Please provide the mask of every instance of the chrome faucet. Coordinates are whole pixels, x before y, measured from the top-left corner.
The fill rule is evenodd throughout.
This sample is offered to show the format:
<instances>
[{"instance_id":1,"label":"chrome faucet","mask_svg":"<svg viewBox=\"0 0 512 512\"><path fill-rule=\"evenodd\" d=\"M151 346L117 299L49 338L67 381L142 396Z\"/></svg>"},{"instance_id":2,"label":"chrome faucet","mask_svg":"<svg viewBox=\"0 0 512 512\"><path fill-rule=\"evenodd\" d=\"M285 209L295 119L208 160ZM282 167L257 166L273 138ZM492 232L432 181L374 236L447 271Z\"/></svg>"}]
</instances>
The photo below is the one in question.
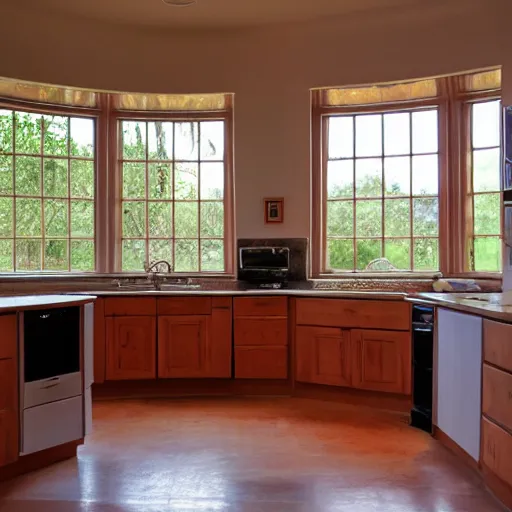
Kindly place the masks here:
<instances>
[{"instance_id":1,"label":"chrome faucet","mask_svg":"<svg viewBox=\"0 0 512 512\"><path fill-rule=\"evenodd\" d=\"M173 270L172 264L165 260L160 260L150 263L149 265L145 264L145 272L150 273L158 273L159 271L158 269L160 265L164 265L167 268L166 273L170 274Z\"/></svg>"},{"instance_id":2,"label":"chrome faucet","mask_svg":"<svg viewBox=\"0 0 512 512\"><path fill-rule=\"evenodd\" d=\"M171 274L173 270L171 263L165 260L159 260L144 266L145 270L148 275L148 278L152 283L156 290L161 290L161 285L165 277L161 276L159 270L162 265L167 270L163 274Z\"/></svg>"}]
</instances>

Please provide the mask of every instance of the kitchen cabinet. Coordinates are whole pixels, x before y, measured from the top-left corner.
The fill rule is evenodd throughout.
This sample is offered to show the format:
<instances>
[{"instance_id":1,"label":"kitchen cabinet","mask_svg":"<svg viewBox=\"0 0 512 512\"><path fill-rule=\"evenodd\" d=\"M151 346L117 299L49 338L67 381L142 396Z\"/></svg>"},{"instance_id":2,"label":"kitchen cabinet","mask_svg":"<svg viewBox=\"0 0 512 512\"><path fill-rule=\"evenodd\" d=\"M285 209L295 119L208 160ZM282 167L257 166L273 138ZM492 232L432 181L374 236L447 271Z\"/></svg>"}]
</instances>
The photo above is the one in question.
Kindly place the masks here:
<instances>
[{"instance_id":1,"label":"kitchen cabinet","mask_svg":"<svg viewBox=\"0 0 512 512\"><path fill-rule=\"evenodd\" d=\"M437 353L434 359L437 376L437 395L434 400L437 405L437 427L471 456L477 462L480 456L482 361L482 318L445 309L437 308Z\"/></svg>"},{"instance_id":2,"label":"kitchen cabinet","mask_svg":"<svg viewBox=\"0 0 512 512\"><path fill-rule=\"evenodd\" d=\"M312 298L300 298L295 301L295 359L296 381L307 383L347 387L373 391L406 395L411 394L411 360L410 305L400 301L355 300Z\"/></svg>"},{"instance_id":3,"label":"kitchen cabinet","mask_svg":"<svg viewBox=\"0 0 512 512\"><path fill-rule=\"evenodd\" d=\"M0 338L0 467L14 462L18 459L19 449L19 420L18 405L19 401L18 388L18 369L17 346L17 316L14 314L0 316L0 331L2 335Z\"/></svg>"},{"instance_id":4,"label":"kitchen cabinet","mask_svg":"<svg viewBox=\"0 0 512 512\"><path fill-rule=\"evenodd\" d=\"M297 326L296 331L296 380L300 382L349 387L352 383L352 367L350 331L338 328Z\"/></svg>"},{"instance_id":5,"label":"kitchen cabinet","mask_svg":"<svg viewBox=\"0 0 512 512\"><path fill-rule=\"evenodd\" d=\"M288 332L287 301L286 297L235 297L234 302L234 339L235 377L246 379L286 379L288 375Z\"/></svg>"},{"instance_id":6,"label":"kitchen cabinet","mask_svg":"<svg viewBox=\"0 0 512 512\"><path fill-rule=\"evenodd\" d=\"M156 316L117 316L106 318L106 380L156 379Z\"/></svg>"},{"instance_id":7,"label":"kitchen cabinet","mask_svg":"<svg viewBox=\"0 0 512 512\"><path fill-rule=\"evenodd\" d=\"M409 333L379 330L362 330L356 329L351 331L353 364L352 365L353 387L361 389L402 394L410 394L411 390L410 378L411 372L411 360L410 337Z\"/></svg>"},{"instance_id":8,"label":"kitchen cabinet","mask_svg":"<svg viewBox=\"0 0 512 512\"><path fill-rule=\"evenodd\" d=\"M497 425L485 418L482 419L482 460L486 467L491 471L505 483L512 488L512 435Z\"/></svg>"},{"instance_id":9,"label":"kitchen cabinet","mask_svg":"<svg viewBox=\"0 0 512 512\"><path fill-rule=\"evenodd\" d=\"M481 460L487 483L493 492L508 506L512 507L512 336L512 325L485 319L483 323L483 351L484 357L482 391L482 435Z\"/></svg>"},{"instance_id":10,"label":"kitchen cabinet","mask_svg":"<svg viewBox=\"0 0 512 512\"><path fill-rule=\"evenodd\" d=\"M313 326L392 330L401 330L408 331L410 327L410 305L402 301L376 300L361 300L310 298L299 298L296 303L296 324Z\"/></svg>"},{"instance_id":11,"label":"kitchen cabinet","mask_svg":"<svg viewBox=\"0 0 512 512\"><path fill-rule=\"evenodd\" d=\"M105 316L105 299L97 298L94 304L94 374L94 383L102 383L105 381L106 363Z\"/></svg>"},{"instance_id":12,"label":"kitchen cabinet","mask_svg":"<svg viewBox=\"0 0 512 512\"><path fill-rule=\"evenodd\" d=\"M231 378L232 312L232 299L228 297L180 297L158 299L157 307L158 311L158 378Z\"/></svg>"},{"instance_id":13,"label":"kitchen cabinet","mask_svg":"<svg viewBox=\"0 0 512 512\"><path fill-rule=\"evenodd\" d=\"M184 316L159 316L158 321L158 378L189 378L206 377L208 372L209 364L208 358L211 352L210 331L210 316L188 315Z\"/></svg>"}]
</instances>

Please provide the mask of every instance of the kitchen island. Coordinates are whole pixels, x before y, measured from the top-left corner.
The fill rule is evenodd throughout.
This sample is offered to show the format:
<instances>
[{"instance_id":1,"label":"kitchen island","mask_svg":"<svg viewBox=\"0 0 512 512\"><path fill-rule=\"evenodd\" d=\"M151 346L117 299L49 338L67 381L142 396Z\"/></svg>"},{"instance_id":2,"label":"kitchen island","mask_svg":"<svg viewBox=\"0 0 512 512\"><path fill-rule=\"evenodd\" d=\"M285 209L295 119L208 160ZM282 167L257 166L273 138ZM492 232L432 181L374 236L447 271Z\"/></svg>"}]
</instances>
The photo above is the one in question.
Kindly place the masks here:
<instances>
[{"instance_id":1,"label":"kitchen island","mask_svg":"<svg viewBox=\"0 0 512 512\"><path fill-rule=\"evenodd\" d=\"M31 295L33 296L0 297L0 479L11 477L76 455L77 446L82 443L92 424L91 405L93 326L94 319L93 304L95 297L90 295L65 296L61 295Z\"/></svg>"}]
</instances>

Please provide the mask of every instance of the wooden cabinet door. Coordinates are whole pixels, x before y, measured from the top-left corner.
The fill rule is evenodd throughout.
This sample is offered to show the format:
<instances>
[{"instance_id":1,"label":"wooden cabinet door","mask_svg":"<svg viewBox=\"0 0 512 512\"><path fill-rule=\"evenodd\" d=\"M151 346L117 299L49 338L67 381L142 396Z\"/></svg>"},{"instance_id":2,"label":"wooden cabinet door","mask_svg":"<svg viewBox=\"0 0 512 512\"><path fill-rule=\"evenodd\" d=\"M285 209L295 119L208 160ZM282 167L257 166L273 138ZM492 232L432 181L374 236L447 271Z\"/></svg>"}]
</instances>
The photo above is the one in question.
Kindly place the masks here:
<instances>
[{"instance_id":1,"label":"wooden cabinet door","mask_svg":"<svg viewBox=\"0 0 512 512\"><path fill-rule=\"evenodd\" d=\"M107 347L106 370L106 380L125 380L152 379L156 378L156 322L155 317L149 316L121 317L106 317L106 343Z\"/></svg>"},{"instance_id":2,"label":"wooden cabinet door","mask_svg":"<svg viewBox=\"0 0 512 512\"><path fill-rule=\"evenodd\" d=\"M350 332L337 328L309 327L298 326L296 330L296 381L327 385L346 386L351 386L351 357Z\"/></svg>"},{"instance_id":3,"label":"wooden cabinet door","mask_svg":"<svg viewBox=\"0 0 512 512\"><path fill-rule=\"evenodd\" d=\"M18 435L19 429L18 400L18 377L17 372L18 364L17 359L12 358L10 359L0 359L0 467L15 462L18 458L19 448ZM10 341L15 344L16 338ZM5 337L3 341L8 341Z\"/></svg>"},{"instance_id":4,"label":"wooden cabinet door","mask_svg":"<svg viewBox=\"0 0 512 512\"><path fill-rule=\"evenodd\" d=\"M209 336L211 317L206 315L188 315L186 316L161 316L158 320L158 377L163 378L191 378L208 377L208 371L210 367L211 350Z\"/></svg>"},{"instance_id":5,"label":"wooden cabinet door","mask_svg":"<svg viewBox=\"0 0 512 512\"><path fill-rule=\"evenodd\" d=\"M235 377L238 379L272 379L281 380L288 378L288 352L286 346L272 346L268 345L252 346L235 346Z\"/></svg>"},{"instance_id":6,"label":"wooden cabinet door","mask_svg":"<svg viewBox=\"0 0 512 512\"><path fill-rule=\"evenodd\" d=\"M402 394L410 394L411 368L411 340L410 333L405 332L370 330L351 330L353 366L352 367L353 387L362 389Z\"/></svg>"}]
</instances>

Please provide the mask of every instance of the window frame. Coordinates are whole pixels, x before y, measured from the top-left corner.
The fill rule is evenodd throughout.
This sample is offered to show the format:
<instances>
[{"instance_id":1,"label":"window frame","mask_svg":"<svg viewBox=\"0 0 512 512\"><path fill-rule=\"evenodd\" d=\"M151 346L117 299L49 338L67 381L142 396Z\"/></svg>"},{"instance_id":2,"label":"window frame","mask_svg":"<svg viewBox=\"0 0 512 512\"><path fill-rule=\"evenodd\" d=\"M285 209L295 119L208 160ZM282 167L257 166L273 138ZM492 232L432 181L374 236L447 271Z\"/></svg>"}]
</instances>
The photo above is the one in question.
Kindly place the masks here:
<instances>
[{"instance_id":1,"label":"window frame","mask_svg":"<svg viewBox=\"0 0 512 512\"><path fill-rule=\"evenodd\" d=\"M220 120L224 122L224 233L223 237L224 247L224 271L174 272L181 275L207 277L216 276L230 276L234 274L234 210L233 177L233 153L232 149L233 131L233 114L231 97L226 97L226 109L219 111L186 111L182 112L134 111L125 110L119 111L112 111L109 121L110 125L109 142L109 168L115 170L109 174L109 203L110 207L109 232L113 234L114 242L114 249L109 256L109 267L120 273L138 274L136 271L122 271L122 173L121 166L122 138L121 121L168 121L172 122ZM144 273L143 268L139 273ZM174 199L170 200L174 203Z\"/></svg>"},{"instance_id":2,"label":"window frame","mask_svg":"<svg viewBox=\"0 0 512 512\"><path fill-rule=\"evenodd\" d=\"M312 91L312 174L312 242L311 246L312 276L316 278L351 277L369 276L402 277L419 276L438 274L444 264L445 255L441 249L442 244L441 239L447 235L444 220L447 205L441 198L446 186L444 182L446 173L446 149L440 136L438 146L439 168L438 190L439 218L439 230L437 238L439 242L439 271L425 271L403 270L392 272L371 272L354 269L350 270L329 271L326 267L327 259L327 237L326 230L327 208L327 179L328 145L328 117L338 114L350 115L367 114L379 114L417 111L430 108L438 108L438 134L444 132L446 123L447 103L442 97L424 99L354 107L350 106L327 107L322 105L321 91ZM383 193L382 202L387 197ZM315 246L321 250L314 250ZM410 215L414 214L411 209Z\"/></svg>"},{"instance_id":3,"label":"window frame","mask_svg":"<svg viewBox=\"0 0 512 512\"><path fill-rule=\"evenodd\" d=\"M233 94L225 94L225 106L224 110L206 111L197 110L189 111L132 111L115 109L117 93L97 92L97 103L96 107L86 107L56 104L0 96L0 109L11 109L45 115L60 115L93 118L95 122L94 139L95 146L94 167L94 223L95 271L52 271L54 270L0 272L0 275L23 278L29 275L45 276L58 275L72 276L103 274L144 274L143 269L139 272L122 272L120 264L121 255L120 232L121 207L119 190L120 176L118 161L118 155L120 140L119 120L124 118L145 120L166 120L177 121L219 119L225 121L224 212L224 257L225 267L223 272L187 272L180 275L204 277L232 277L235 273L234 232L234 153L233 149L234 127Z\"/></svg>"},{"instance_id":4,"label":"window frame","mask_svg":"<svg viewBox=\"0 0 512 512\"><path fill-rule=\"evenodd\" d=\"M98 273L101 260L101 255L98 244L98 240L101 223L99 219L97 206L99 201L98 172L99 153L98 148L98 133L101 115L101 109L97 107L87 107L40 103L38 102L5 97L0 97L0 109L4 109L41 115L79 117L94 119L94 146L95 150L93 159L94 179L94 196L92 200L95 209L94 218L94 235L92 239L94 244L94 270L89 271L75 270L15 270L7 272L0 272L0 274L16 276L39 275L46 275L63 274L71 276L83 274L91 275ZM16 222L13 218L13 260L16 256L15 242L17 238L15 234L16 230ZM45 241L44 230L44 221L42 220L41 243ZM44 246L42 245L41 263L44 263ZM61 239L67 239L70 244L73 239L69 233L67 237ZM70 203L72 197L69 195L63 199ZM44 159L44 152L34 156ZM44 201L44 193L41 189L40 199ZM18 197L13 188L12 198ZM68 155L64 160L71 161L72 157ZM71 257L68 253L69 264ZM68 228L70 222L68 216Z\"/></svg>"},{"instance_id":5,"label":"window frame","mask_svg":"<svg viewBox=\"0 0 512 512\"><path fill-rule=\"evenodd\" d=\"M472 202L471 132L470 116L471 104L480 101L501 99L501 89L477 91L465 91L463 87L464 75L437 78L438 93L436 97L421 100L401 101L369 105L327 106L321 89L311 90L311 149L312 215L310 257L311 261L311 278L371 277L398 278L402 277L419 278L442 274L457 277L501 279L503 272L491 272L475 271L471 269L470 243L473 239ZM327 118L331 115L340 114L355 115L365 113L384 113L430 106L438 107L439 159L438 197L439 201L439 271L421 271L371 272L358 270L330 271L326 268L327 256L326 210L327 206L326 179L328 148ZM500 200L501 208L500 237L503 240L503 187L501 183ZM500 128L503 135L503 121Z\"/></svg>"}]
</instances>

